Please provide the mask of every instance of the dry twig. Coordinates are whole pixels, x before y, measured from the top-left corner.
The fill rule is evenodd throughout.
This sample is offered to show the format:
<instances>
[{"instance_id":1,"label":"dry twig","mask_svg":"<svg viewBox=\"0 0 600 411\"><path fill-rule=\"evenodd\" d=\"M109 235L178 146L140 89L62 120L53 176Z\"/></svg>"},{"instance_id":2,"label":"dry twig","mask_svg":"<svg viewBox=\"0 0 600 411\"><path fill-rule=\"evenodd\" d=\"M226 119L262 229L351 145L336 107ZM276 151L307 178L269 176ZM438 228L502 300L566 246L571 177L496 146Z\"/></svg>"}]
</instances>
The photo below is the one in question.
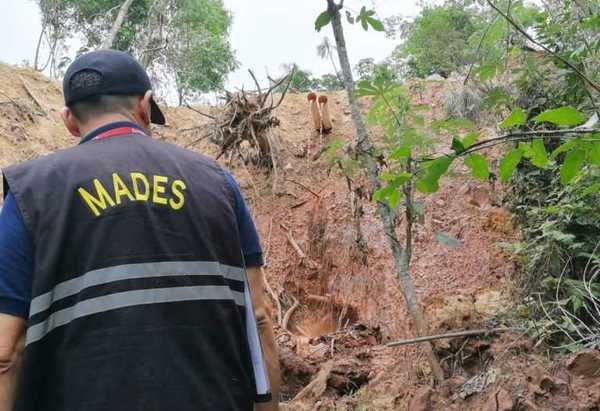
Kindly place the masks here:
<instances>
[{"instance_id":1,"label":"dry twig","mask_svg":"<svg viewBox=\"0 0 600 411\"><path fill-rule=\"evenodd\" d=\"M33 99L36 104L41 110L45 117L51 120L51 118L46 109L44 105L42 105L38 98L35 95L22 76L19 76L20 79L25 90L29 96Z\"/></svg>"},{"instance_id":2,"label":"dry twig","mask_svg":"<svg viewBox=\"0 0 600 411\"><path fill-rule=\"evenodd\" d=\"M386 344L387 347L394 347L411 344L433 341L433 340L453 338L468 336L515 331L519 331L523 328L507 327L504 328L483 329L462 331L436 335L426 336L409 339L407 339L389 343Z\"/></svg>"},{"instance_id":3,"label":"dry twig","mask_svg":"<svg viewBox=\"0 0 600 411\"><path fill-rule=\"evenodd\" d=\"M292 295L293 304L290 308L285 314L282 321L282 328L285 330L289 331L288 325L292 315L297 308L298 308L300 304L298 300L294 297Z\"/></svg>"}]
</instances>

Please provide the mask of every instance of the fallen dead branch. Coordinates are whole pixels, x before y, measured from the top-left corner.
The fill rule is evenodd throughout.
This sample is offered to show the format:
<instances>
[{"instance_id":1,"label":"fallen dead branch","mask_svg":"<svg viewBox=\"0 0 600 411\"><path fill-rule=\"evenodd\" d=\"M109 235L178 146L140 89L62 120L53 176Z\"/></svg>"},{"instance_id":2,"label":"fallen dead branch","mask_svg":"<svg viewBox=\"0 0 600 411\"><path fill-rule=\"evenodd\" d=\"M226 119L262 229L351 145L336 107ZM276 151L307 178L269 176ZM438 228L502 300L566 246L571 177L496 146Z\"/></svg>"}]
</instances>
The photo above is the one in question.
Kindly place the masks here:
<instances>
[{"instance_id":1,"label":"fallen dead branch","mask_svg":"<svg viewBox=\"0 0 600 411\"><path fill-rule=\"evenodd\" d=\"M316 302L323 303L331 303L332 301L332 297L328 295L329 296L324 296L312 294L307 294L306 297L308 299Z\"/></svg>"},{"instance_id":2,"label":"fallen dead branch","mask_svg":"<svg viewBox=\"0 0 600 411\"><path fill-rule=\"evenodd\" d=\"M287 331L289 331L288 327L289 321L291 317L294 312L299 306L299 302L296 298L292 296L293 304L290 308L285 314L282 321L282 328Z\"/></svg>"},{"instance_id":3,"label":"fallen dead branch","mask_svg":"<svg viewBox=\"0 0 600 411\"><path fill-rule=\"evenodd\" d=\"M194 108L188 104L186 104L185 107L194 112L208 118L212 120L216 120L217 119L216 117L200 111Z\"/></svg>"},{"instance_id":4,"label":"fallen dead branch","mask_svg":"<svg viewBox=\"0 0 600 411\"><path fill-rule=\"evenodd\" d=\"M400 340L395 342L391 342L386 344L387 347L394 347L418 343L427 342L440 339L456 338L460 337L478 335L484 335L496 333L515 331L522 331L522 328L514 327L506 327L502 328L483 329L460 331L428 336L419 337L410 339Z\"/></svg>"},{"instance_id":5,"label":"fallen dead branch","mask_svg":"<svg viewBox=\"0 0 600 411\"><path fill-rule=\"evenodd\" d=\"M306 259L307 257L306 253L302 250L292 235L291 229L282 223L280 225L283 230L286 231L287 240L289 244L293 247L296 252L301 259Z\"/></svg>"},{"instance_id":6,"label":"fallen dead branch","mask_svg":"<svg viewBox=\"0 0 600 411\"><path fill-rule=\"evenodd\" d=\"M327 382L331 374L333 367L333 361L329 361L323 364L321 368L314 379L297 394L292 401L297 401L310 398L320 398L327 388Z\"/></svg>"},{"instance_id":7,"label":"fallen dead branch","mask_svg":"<svg viewBox=\"0 0 600 411\"><path fill-rule=\"evenodd\" d=\"M294 238L291 229L284 224L280 223L281 228L286 232L286 237L288 242L294 249L300 258L302 263L306 261L309 267L313 269L317 269L320 268L320 265L309 257L307 255L300 247Z\"/></svg>"},{"instance_id":8,"label":"fallen dead branch","mask_svg":"<svg viewBox=\"0 0 600 411\"><path fill-rule=\"evenodd\" d=\"M277 324L282 327L282 308L281 303L278 295L274 291L266 277L266 270L261 267L262 278L263 280L263 284L268 293L271 297L276 305L277 311Z\"/></svg>"},{"instance_id":9,"label":"fallen dead branch","mask_svg":"<svg viewBox=\"0 0 600 411\"><path fill-rule=\"evenodd\" d=\"M32 91L30 87L27 84L25 80L22 76L19 76L20 79L24 88L27 93L40 109L46 118L51 119L45 106L41 104L39 100Z\"/></svg>"},{"instance_id":10,"label":"fallen dead branch","mask_svg":"<svg viewBox=\"0 0 600 411\"><path fill-rule=\"evenodd\" d=\"M310 193L314 196L318 198L320 197L320 195L316 193L311 189L305 185L301 183L291 179L286 179L284 180L292 183L302 188Z\"/></svg>"},{"instance_id":11,"label":"fallen dead branch","mask_svg":"<svg viewBox=\"0 0 600 411\"><path fill-rule=\"evenodd\" d=\"M290 206L291 209L295 209L300 207L306 204L310 200L303 200Z\"/></svg>"}]
</instances>

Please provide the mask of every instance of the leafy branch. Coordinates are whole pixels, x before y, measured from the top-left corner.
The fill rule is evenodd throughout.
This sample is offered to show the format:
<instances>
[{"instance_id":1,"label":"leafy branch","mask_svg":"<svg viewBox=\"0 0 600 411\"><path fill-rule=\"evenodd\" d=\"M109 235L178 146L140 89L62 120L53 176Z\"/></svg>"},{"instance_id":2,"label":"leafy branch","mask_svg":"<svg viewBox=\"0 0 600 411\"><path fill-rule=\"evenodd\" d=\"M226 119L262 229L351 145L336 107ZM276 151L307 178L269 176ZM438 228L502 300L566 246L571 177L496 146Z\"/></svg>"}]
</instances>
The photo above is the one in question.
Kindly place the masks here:
<instances>
[{"instance_id":1,"label":"leafy branch","mask_svg":"<svg viewBox=\"0 0 600 411\"><path fill-rule=\"evenodd\" d=\"M352 14L349 10L346 10L346 16L348 23L352 24L359 23L366 32L370 26L374 31L382 32L386 30L383 24L379 19L375 18L375 10L367 9L364 5L356 16ZM331 23L333 15L341 10L344 6L344 2L340 0L340 3L329 6L328 9L322 12L315 21L315 29L318 33L324 27Z\"/></svg>"},{"instance_id":2,"label":"leafy branch","mask_svg":"<svg viewBox=\"0 0 600 411\"><path fill-rule=\"evenodd\" d=\"M600 92L600 85L595 82L591 79L571 62L557 53L553 51L540 42L536 40L519 25L514 19L499 8L490 0L485 1L520 33L531 42L541 48L547 53L558 59L572 70L585 82L598 92Z\"/></svg>"},{"instance_id":3,"label":"leafy branch","mask_svg":"<svg viewBox=\"0 0 600 411\"><path fill-rule=\"evenodd\" d=\"M572 128L574 129L554 130L544 130L528 131L512 132L496 137L480 141L471 145L463 150L458 150L453 157L461 157L477 151L485 150L498 145L511 142L526 141L530 141L536 139L559 139L597 132L600 130L589 128ZM441 155L436 157L426 157L415 160L421 162L433 161L447 155Z\"/></svg>"}]
</instances>

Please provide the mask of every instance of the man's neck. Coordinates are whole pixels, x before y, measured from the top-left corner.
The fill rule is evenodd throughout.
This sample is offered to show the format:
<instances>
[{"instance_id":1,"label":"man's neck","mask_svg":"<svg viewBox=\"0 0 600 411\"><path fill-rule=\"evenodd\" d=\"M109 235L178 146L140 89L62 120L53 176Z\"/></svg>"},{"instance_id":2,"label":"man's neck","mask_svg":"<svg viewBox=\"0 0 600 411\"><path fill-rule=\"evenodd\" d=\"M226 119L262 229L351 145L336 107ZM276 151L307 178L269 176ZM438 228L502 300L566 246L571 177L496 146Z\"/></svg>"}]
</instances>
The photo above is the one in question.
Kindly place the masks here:
<instances>
[{"instance_id":1,"label":"man's neck","mask_svg":"<svg viewBox=\"0 0 600 411\"><path fill-rule=\"evenodd\" d=\"M114 122L126 121L131 122L139 126L139 124L134 118L119 114L110 114L95 118L91 120L80 126L81 138L83 138L90 133L95 130L99 128Z\"/></svg>"}]
</instances>

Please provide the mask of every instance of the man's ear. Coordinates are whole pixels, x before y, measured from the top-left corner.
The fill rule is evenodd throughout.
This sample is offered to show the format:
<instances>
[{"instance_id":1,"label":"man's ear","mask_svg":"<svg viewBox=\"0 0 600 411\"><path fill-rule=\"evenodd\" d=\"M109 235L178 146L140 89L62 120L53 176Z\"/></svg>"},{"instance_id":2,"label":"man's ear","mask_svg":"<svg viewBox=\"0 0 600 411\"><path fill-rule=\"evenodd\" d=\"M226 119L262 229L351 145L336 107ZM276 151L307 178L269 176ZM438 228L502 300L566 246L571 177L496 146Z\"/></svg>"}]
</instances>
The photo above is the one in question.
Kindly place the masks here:
<instances>
[{"instance_id":1,"label":"man's ear","mask_svg":"<svg viewBox=\"0 0 600 411\"><path fill-rule=\"evenodd\" d=\"M81 137L81 133L79 125L72 111L67 107L63 107L60 111L61 117L65 126L71 135L79 138Z\"/></svg>"},{"instance_id":2,"label":"man's ear","mask_svg":"<svg viewBox=\"0 0 600 411\"><path fill-rule=\"evenodd\" d=\"M150 102L153 94L152 90L147 90L143 97L138 101L138 106L136 110L138 115L147 127L151 122L151 104Z\"/></svg>"}]
</instances>

